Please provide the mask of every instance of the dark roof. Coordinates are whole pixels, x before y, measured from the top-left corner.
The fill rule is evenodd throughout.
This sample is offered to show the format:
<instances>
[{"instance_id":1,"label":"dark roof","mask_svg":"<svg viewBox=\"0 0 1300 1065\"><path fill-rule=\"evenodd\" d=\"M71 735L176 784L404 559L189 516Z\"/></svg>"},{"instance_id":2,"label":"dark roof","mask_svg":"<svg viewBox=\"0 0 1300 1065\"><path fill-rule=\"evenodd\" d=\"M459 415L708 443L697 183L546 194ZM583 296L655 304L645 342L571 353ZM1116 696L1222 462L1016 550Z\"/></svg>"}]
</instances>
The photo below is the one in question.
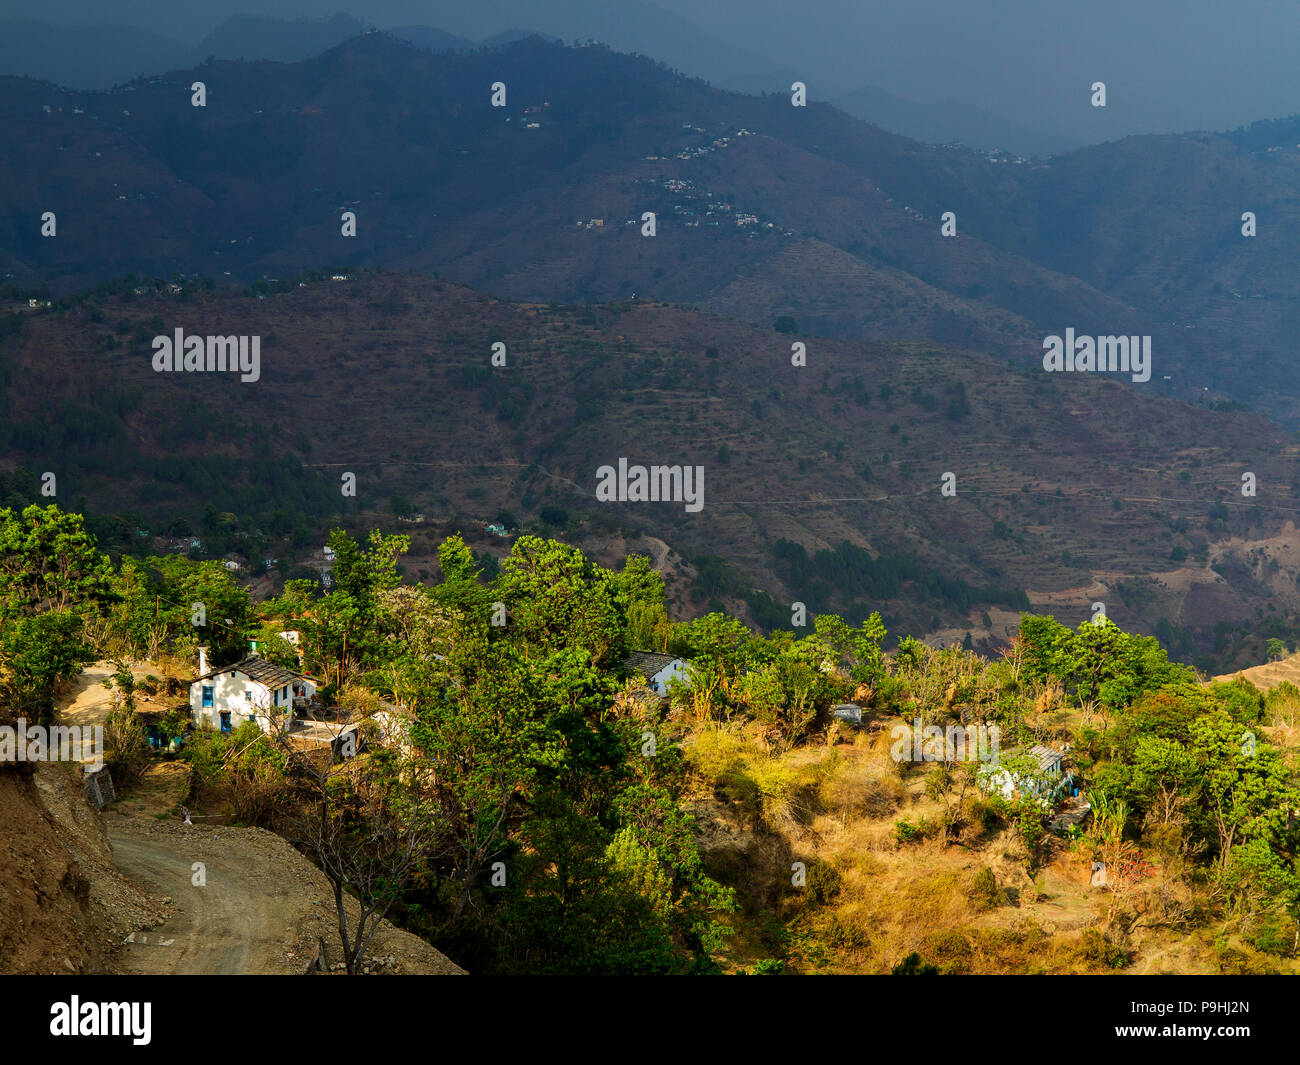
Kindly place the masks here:
<instances>
[{"instance_id":1,"label":"dark roof","mask_svg":"<svg viewBox=\"0 0 1300 1065\"><path fill-rule=\"evenodd\" d=\"M624 667L629 671L640 671L649 681L666 666L677 660L678 656L645 651L631 651L623 663Z\"/></svg>"},{"instance_id":2,"label":"dark roof","mask_svg":"<svg viewBox=\"0 0 1300 1065\"><path fill-rule=\"evenodd\" d=\"M236 663L213 670L195 680L202 680L228 673L239 672L269 688L279 688L298 680L309 679L305 675L278 666L257 655L251 655Z\"/></svg>"},{"instance_id":3,"label":"dark roof","mask_svg":"<svg viewBox=\"0 0 1300 1065\"><path fill-rule=\"evenodd\" d=\"M1063 758L1063 752L1041 745L1035 745L1029 749L1028 755L1035 760L1041 770L1046 771L1054 764L1060 762Z\"/></svg>"}]
</instances>

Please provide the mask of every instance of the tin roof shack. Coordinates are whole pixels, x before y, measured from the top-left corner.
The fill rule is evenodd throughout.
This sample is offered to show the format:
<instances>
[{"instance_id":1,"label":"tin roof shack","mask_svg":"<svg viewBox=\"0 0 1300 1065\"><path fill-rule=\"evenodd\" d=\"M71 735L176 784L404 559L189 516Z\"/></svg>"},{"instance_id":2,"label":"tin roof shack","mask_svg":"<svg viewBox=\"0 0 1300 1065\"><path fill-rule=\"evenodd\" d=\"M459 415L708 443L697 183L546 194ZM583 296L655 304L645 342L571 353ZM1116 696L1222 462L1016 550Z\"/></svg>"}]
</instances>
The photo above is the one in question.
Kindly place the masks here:
<instances>
[{"instance_id":1,"label":"tin roof shack","mask_svg":"<svg viewBox=\"0 0 1300 1065\"><path fill-rule=\"evenodd\" d=\"M1068 794L1073 780L1073 773L1063 770L1063 763L1067 752L1042 745L1037 745L1007 753L996 761L982 765L978 772L978 779L981 789L987 794L997 795L1009 802L1028 800L1045 810L1053 809L1063 794Z\"/></svg>"},{"instance_id":2,"label":"tin roof shack","mask_svg":"<svg viewBox=\"0 0 1300 1065\"><path fill-rule=\"evenodd\" d=\"M856 704L850 703L832 705L831 713L832 719L845 725L861 728L863 724L862 708Z\"/></svg>"}]
</instances>

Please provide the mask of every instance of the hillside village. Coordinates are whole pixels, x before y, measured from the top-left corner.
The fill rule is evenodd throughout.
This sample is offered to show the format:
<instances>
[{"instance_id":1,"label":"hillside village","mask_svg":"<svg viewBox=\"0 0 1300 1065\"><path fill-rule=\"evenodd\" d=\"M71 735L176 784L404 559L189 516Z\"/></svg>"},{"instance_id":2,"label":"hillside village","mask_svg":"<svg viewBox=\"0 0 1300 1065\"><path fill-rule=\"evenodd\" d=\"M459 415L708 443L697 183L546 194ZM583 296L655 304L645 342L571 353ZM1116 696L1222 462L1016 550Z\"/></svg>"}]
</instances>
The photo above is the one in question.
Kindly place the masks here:
<instances>
[{"instance_id":1,"label":"hillside village","mask_svg":"<svg viewBox=\"0 0 1300 1065\"><path fill-rule=\"evenodd\" d=\"M1119 141L1052 158L907 140L803 95L730 92L646 57L514 31L482 49L366 29L321 52L284 62L215 61L96 93L0 76L0 106L24 150L0 161L14 200L0 229L0 824L0 973L105 975L1300 975L1300 435L1286 352L1299 293L1282 235L1295 226L1293 123Z\"/></svg>"},{"instance_id":2,"label":"hillside village","mask_svg":"<svg viewBox=\"0 0 1300 1065\"><path fill-rule=\"evenodd\" d=\"M35 721L60 716L61 692L96 658L110 697L99 714L112 789L100 801L129 863L147 818L188 831L244 834L269 829L329 877L344 848L385 870L382 881L341 876L342 900L363 906L344 923L353 938L323 947L336 971L380 971L366 931L397 924L469 972L1053 972L1293 972L1300 882L1291 871L1300 824L1296 761L1300 690L1286 681L1264 692L1243 679L1208 680L1169 660L1156 641L1087 620L1076 630L1030 614L996 657L890 637L876 614L857 624L821 613L804 629L760 635L721 612L674 623L665 614L662 579L643 557L606 570L560 542L519 535L495 578L486 579L458 536L443 542L437 582L401 583L396 572L405 536L331 534L333 582L291 580L279 597L257 602L219 561L101 556L77 515L36 507L0 512L1 608L9 621L0 640L0 679L7 699ZM71 547L56 587L41 578L40 537L14 539L19 528L46 528ZM29 675L15 631L44 631L52 617L76 624L41 637L44 656L62 668ZM206 605L208 625L193 624L195 602ZM602 916L612 906L619 915L617 937Z\"/></svg>"}]
</instances>

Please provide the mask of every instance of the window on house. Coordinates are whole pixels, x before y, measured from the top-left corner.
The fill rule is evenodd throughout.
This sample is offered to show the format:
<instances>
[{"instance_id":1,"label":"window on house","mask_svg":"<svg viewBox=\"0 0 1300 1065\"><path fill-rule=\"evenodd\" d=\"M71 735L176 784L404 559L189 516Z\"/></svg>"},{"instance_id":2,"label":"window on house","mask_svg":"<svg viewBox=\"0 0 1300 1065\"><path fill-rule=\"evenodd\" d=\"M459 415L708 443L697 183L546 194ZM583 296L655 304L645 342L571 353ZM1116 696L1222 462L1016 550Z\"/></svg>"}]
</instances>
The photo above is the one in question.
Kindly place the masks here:
<instances>
[{"instance_id":1,"label":"window on house","mask_svg":"<svg viewBox=\"0 0 1300 1065\"><path fill-rule=\"evenodd\" d=\"M202 706L205 708L210 708L214 705L213 701L214 691L213 687L206 685L202 687Z\"/></svg>"}]
</instances>

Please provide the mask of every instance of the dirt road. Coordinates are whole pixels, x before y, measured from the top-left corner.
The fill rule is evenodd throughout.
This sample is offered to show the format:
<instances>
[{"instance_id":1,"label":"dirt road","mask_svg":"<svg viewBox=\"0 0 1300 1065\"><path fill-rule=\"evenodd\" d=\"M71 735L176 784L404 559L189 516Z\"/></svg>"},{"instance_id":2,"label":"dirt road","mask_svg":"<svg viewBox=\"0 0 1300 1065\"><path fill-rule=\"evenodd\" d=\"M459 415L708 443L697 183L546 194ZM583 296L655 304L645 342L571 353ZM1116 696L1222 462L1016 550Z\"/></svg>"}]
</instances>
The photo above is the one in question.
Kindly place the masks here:
<instances>
[{"instance_id":1,"label":"dirt road","mask_svg":"<svg viewBox=\"0 0 1300 1065\"><path fill-rule=\"evenodd\" d=\"M87 667L77 679L75 693L59 701L60 720L63 724L85 728L98 725L102 726L108 714L113 708L113 693L103 686L103 681L114 673L110 663L99 661ZM91 761L96 754L103 753L92 750L95 745L92 741L90 750L84 750L84 761Z\"/></svg>"},{"instance_id":2,"label":"dirt road","mask_svg":"<svg viewBox=\"0 0 1300 1065\"><path fill-rule=\"evenodd\" d=\"M111 663L101 660L87 666L77 678L75 691L67 698L60 700L60 716L63 723L79 725L102 724L113 707L113 692L104 686L104 681L115 672Z\"/></svg>"},{"instance_id":3,"label":"dirt road","mask_svg":"<svg viewBox=\"0 0 1300 1065\"><path fill-rule=\"evenodd\" d=\"M296 915L287 901L290 892L282 884L266 883L258 872L240 869L197 839L178 847L179 841L150 839L110 832L115 865L146 890L172 899L172 914L161 926L129 936L122 958L124 971L142 973L230 974L285 971L285 929L292 926ZM194 886L191 882L194 861L205 865L206 886Z\"/></svg>"},{"instance_id":4,"label":"dirt road","mask_svg":"<svg viewBox=\"0 0 1300 1065\"><path fill-rule=\"evenodd\" d=\"M182 825L179 821L109 815L108 825L115 866L144 889L169 901L170 915L160 925L128 935L117 960L124 973L171 974L270 974L302 972L323 935L330 962L341 959L336 918L329 885L320 872L278 835L258 829ZM449 974L463 971L422 940L385 923L376 934L368 952L371 957L394 959L387 972Z\"/></svg>"}]
</instances>

